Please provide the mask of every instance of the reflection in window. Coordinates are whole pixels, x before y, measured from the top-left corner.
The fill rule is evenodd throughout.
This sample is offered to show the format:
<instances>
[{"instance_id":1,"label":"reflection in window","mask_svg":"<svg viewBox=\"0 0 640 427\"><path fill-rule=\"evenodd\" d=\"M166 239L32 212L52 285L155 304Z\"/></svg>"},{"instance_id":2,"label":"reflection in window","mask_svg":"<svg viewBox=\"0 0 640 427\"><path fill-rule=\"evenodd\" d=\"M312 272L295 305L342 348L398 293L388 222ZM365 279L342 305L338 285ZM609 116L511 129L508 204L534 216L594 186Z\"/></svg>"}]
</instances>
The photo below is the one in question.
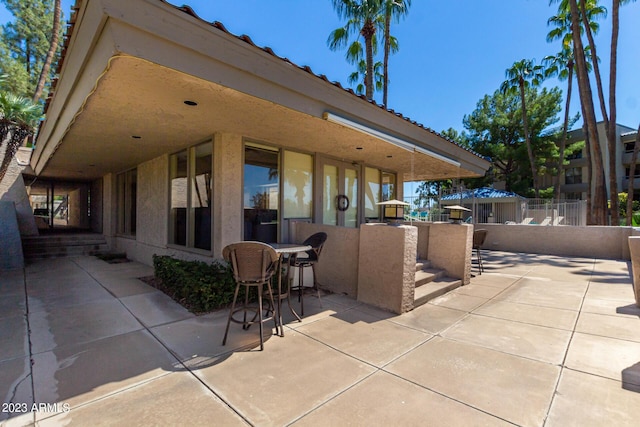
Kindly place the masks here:
<instances>
[{"instance_id":1,"label":"reflection in window","mask_svg":"<svg viewBox=\"0 0 640 427\"><path fill-rule=\"evenodd\" d=\"M396 190L396 178L395 174L390 173L386 172L382 172L382 200L384 201L397 199Z\"/></svg>"},{"instance_id":2,"label":"reflection in window","mask_svg":"<svg viewBox=\"0 0 640 427\"><path fill-rule=\"evenodd\" d=\"M208 143L197 146L193 149L194 155L193 167L194 171L191 178L191 216L194 226L194 247L207 250L211 250L211 189L212 167L212 160L211 145Z\"/></svg>"},{"instance_id":3,"label":"reflection in window","mask_svg":"<svg viewBox=\"0 0 640 427\"><path fill-rule=\"evenodd\" d=\"M137 171L134 169L117 175L117 233L120 234L135 236L136 232L136 211L137 207L136 203L137 193Z\"/></svg>"},{"instance_id":4,"label":"reflection in window","mask_svg":"<svg viewBox=\"0 0 640 427\"><path fill-rule=\"evenodd\" d=\"M211 226L212 222L211 207L212 195L211 191L212 169L212 150L211 141L179 152L170 156L170 183L171 187L169 243L206 250L211 250Z\"/></svg>"},{"instance_id":5,"label":"reflection in window","mask_svg":"<svg viewBox=\"0 0 640 427\"><path fill-rule=\"evenodd\" d=\"M258 144L246 144L245 149L244 180L244 194L243 198L244 210L244 239L270 243L277 242L278 230L279 179L278 151Z\"/></svg>"},{"instance_id":6,"label":"reflection in window","mask_svg":"<svg viewBox=\"0 0 640 427\"><path fill-rule=\"evenodd\" d=\"M187 197L187 149L170 156L170 176L171 188L170 211L170 228L169 243L186 246L186 232L187 226L186 219Z\"/></svg>"},{"instance_id":7,"label":"reflection in window","mask_svg":"<svg viewBox=\"0 0 640 427\"><path fill-rule=\"evenodd\" d=\"M380 174L378 169L367 167L365 169L365 191L364 195L365 201L365 217L368 219L379 218L379 206L376 204L380 202L381 193Z\"/></svg>"},{"instance_id":8,"label":"reflection in window","mask_svg":"<svg viewBox=\"0 0 640 427\"><path fill-rule=\"evenodd\" d=\"M284 218L312 218L312 183L313 159L311 155L288 151L284 151L284 158L283 176L284 182L283 188L284 198Z\"/></svg>"}]
</instances>

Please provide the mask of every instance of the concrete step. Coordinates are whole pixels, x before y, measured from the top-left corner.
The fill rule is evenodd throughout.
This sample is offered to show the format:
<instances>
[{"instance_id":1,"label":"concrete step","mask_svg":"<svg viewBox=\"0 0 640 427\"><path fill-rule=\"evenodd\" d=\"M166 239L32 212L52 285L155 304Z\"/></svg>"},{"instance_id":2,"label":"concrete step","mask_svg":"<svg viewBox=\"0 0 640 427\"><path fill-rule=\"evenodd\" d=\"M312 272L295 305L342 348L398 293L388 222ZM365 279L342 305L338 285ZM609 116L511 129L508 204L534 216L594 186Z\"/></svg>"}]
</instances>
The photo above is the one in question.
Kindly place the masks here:
<instances>
[{"instance_id":1,"label":"concrete step","mask_svg":"<svg viewBox=\"0 0 640 427\"><path fill-rule=\"evenodd\" d=\"M34 259L86 255L92 255L99 253L108 252L109 248L103 235L95 234L70 234L68 235L48 235L33 237L24 237L22 242L24 255L26 259Z\"/></svg>"},{"instance_id":2,"label":"concrete step","mask_svg":"<svg viewBox=\"0 0 640 427\"><path fill-rule=\"evenodd\" d=\"M415 288L414 299L414 308L427 303L427 302L455 289L462 285L462 281L459 279L454 279L444 276L421 286Z\"/></svg>"},{"instance_id":3,"label":"concrete step","mask_svg":"<svg viewBox=\"0 0 640 427\"><path fill-rule=\"evenodd\" d=\"M444 276L445 272L441 270L428 268L429 269L425 269L417 270L415 274L415 288L422 286L440 278Z\"/></svg>"},{"instance_id":4,"label":"concrete step","mask_svg":"<svg viewBox=\"0 0 640 427\"><path fill-rule=\"evenodd\" d=\"M416 271L421 270L428 269L432 267L431 261L418 259L416 263Z\"/></svg>"}]
</instances>

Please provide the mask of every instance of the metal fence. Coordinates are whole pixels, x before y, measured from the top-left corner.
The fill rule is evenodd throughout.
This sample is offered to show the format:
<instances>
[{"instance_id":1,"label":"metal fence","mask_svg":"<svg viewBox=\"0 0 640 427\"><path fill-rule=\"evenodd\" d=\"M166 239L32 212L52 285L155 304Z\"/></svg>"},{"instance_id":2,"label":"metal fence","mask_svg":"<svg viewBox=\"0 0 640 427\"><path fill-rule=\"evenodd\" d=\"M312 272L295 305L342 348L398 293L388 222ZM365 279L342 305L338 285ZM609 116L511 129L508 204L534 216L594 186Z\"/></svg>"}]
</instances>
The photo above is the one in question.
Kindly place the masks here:
<instances>
[{"instance_id":1,"label":"metal fence","mask_svg":"<svg viewBox=\"0 0 640 427\"><path fill-rule=\"evenodd\" d=\"M465 213L465 221L469 223L486 223L523 224L553 226L586 226L586 216L587 210L586 201L576 200L565 200L557 201L545 199L527 199L521 198L509 200L503 199L494 200L481 198L463 198L457 203L471 210ZM449 220L448 210L435 197L427 199L414 196L404 197L404 201L410 205L405 211L405 219L413 221L425 221L432 222Z\"/></svg>"}]
</instances>

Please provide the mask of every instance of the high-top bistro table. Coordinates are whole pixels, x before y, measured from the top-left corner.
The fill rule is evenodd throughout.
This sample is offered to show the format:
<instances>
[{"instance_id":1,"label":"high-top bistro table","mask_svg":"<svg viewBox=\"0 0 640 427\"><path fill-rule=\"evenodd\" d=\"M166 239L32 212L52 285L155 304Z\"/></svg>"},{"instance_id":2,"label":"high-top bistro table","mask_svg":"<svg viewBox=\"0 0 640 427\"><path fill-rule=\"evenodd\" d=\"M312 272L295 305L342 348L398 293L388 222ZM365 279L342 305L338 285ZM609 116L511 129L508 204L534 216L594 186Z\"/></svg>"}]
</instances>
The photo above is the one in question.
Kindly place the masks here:
<instances>
[{"instance_id":1,"label":"high-top bistro table","mask_svg":"<svg viewBox=\"0 0 640 427\"><path fill-rule=\"evenodd\" d=\"M277 307L280 331L279 335L284 337L284 331L282 317L281 305L282 299L286 298L291 313L301 322L301 317L297 314L291 305L290 298L290 286L289 282L290 276L290 268L287 269L287 282L285 287L286 291L283 293L282 278L282 263L285 255L289 255L289 257L296 257L298 253L305 252L312 249L310 245L278 243L268 244L279 254L278 277L278 284Z\"/></svg>"}]
</instances>

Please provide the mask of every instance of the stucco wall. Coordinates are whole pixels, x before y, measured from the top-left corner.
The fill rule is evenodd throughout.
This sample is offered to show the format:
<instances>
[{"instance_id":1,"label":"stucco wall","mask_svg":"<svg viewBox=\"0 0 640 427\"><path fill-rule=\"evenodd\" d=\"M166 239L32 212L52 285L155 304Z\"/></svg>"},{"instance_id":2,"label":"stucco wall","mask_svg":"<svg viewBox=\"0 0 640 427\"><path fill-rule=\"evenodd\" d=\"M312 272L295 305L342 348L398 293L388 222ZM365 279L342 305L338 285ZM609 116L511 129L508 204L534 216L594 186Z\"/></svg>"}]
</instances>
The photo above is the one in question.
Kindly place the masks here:
<instances>
[{"instance_id":1,"label":"stucco wall","mask_svg":"<svg viewBox=\"0 0 640 427\"><path fill-rule=\"evenodd\" d=\"M83 185L77 189L72 191L68 195L68 226L85 229L89 229L90 225L89 218L87 214L89 206L88 203L88 187Z\"/></svg>"},{"instance_id":2,"label":"stucco wall","mask_svg":"<svg viewBox=\"0 0 640 427\"><path fill-rule=\"evenodd\" d=\"M215 237L212 241L213 256L218 258L222 258L222 249L227 245L242 240L243 211L242 207L243 183L243 141L241 136L230 134L215 134L214 139L214 169L213 192L213 233Z\"/></svg>"},{"instance_id":3,"label":"stucco wall","mask_svg":"<svg viewBox=\"0 0 640 427\"><path fill-rule=\"evenodd\" d=\"M368 304L387 309L396 313L401 313L411 310L414 305L415 277L416 267L416 251L418 235L417 227L410 226L390 226L382 224L368 224L362 226L360 230L360 238L358 272L358 300Z\"/></svg>"},{"instance_id":4,"label":"stucco wall","mask_svg":"<svg viewBox=\"0 0 640 427\"><path fill-rule=\"evenodd\" d=\"M328 237L316 269L318 276L317 280L321 288L337 293L343 293L353 297L357 296L360 229L358 229L300 222L295 222L291 227L292 234L291 242L300 243L315 232L326 232Z\"/></svg>"},{"instance_id":5,"label":"stucco wall","mask_svg":"<svg viewBox=\"0 0 640 427\"><path fill-rule=\"evenodd\" d=\"M21 235L28 236L39 235L35 221L23 178L22 173L25 167L17 163L17 159L23 157L28 157L30 150L21 147L11 161L2 182L0 182L0 201L7 202L11 202L15 207L17 221ZM0 160L4 155L6 144L0 144Z\"/></svg>"},{"instance_id":6,"label":"stucco wall","mask_svg":"<svg viewBox=\"0 0 640 427\"><path fill-rule=\"evenodd\" d=\"M430 260L434 268L444 270L448 276L452 278L461 279L464 285L469 284L471 276L471 256L473 240L473 226L468 224L436 223L432 223L429 229L428 249L426 259Z\"/></svg>"},{"instance_id":7,"label":"stucco wall","mask_svg":"<svg viewBox=\"0 0 640 427\"><path fill-rule=\"evenodd\" d=\"M137 211L136 240L142 244L166 248L168 228L168 174L169 170L168 155L164 155L150 161L140 164L137 169Z\"/></svg>"},{"instance_id":8,"label":"stucco wall","mask_svg":"<svg viewBox=\"0 0 640 427\"><path fill-rule=\"evenodd\" d=\"M627 227L585 226L581 227L565 226L511 225L497 224L482 224L476 226L489 230L483 248L494 250L567 256L591 257L596 258L630 260L628 238L633 232L633 228Z\"/></svg>"}]
</instances>

